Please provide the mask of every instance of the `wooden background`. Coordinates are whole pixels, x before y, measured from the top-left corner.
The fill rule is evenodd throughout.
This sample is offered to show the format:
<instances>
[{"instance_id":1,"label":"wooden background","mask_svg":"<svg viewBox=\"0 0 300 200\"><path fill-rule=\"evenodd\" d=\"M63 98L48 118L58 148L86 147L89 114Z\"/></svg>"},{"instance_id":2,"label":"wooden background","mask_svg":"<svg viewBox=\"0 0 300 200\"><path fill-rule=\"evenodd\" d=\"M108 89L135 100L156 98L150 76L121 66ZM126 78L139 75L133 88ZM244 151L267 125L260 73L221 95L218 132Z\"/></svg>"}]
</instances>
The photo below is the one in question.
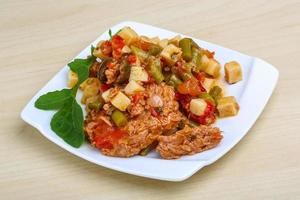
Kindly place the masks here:
<instances>
[{"instance_id":1,"label":"wooden background","mask_svg":"<svg viewBox=\"0 0 300 200\"><path fill-rule=\"evenodd\" d=\"M234 1L230 0L216 1L207 0L201 1L164 0L150 1L113 1L109 0L95 1L74 0L70 1L32 0L0 0L0 125L0 199L145 199L300 199L300 93L299 89L300 83L300 5L300 1ZM260 118L245 138L227 154L214 164L205 168L186 181L177 183L157 181L116 172L96 165L74 156L47 140L36 130L19 119L21 110L37 91L73 57L110 26L125 20L131 20L151 24L215 43L264 59L276 66L280 73L279 81L274 93Z\"/></svg>"}]
</instances>

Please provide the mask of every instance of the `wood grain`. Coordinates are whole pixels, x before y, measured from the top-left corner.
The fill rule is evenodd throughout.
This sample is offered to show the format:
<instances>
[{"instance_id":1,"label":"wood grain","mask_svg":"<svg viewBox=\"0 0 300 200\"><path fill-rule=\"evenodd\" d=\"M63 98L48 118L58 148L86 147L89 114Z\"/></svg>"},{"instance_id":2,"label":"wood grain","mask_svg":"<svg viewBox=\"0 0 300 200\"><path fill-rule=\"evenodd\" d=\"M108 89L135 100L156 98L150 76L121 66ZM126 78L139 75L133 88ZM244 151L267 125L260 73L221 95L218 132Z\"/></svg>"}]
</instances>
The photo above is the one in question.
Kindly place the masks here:
<instances>
[{"instance_id":1,"label":"wood grain","mask_svg":"<svg viewBox=\"0 0 300 200\"><path fill-rule=\"evenodd\" d=\"M0 0L0 93L0 143L0 199L158 199L300 199L300 133L300 93L297 89L300 85L300 67L297 60L300 56L300 2L291 0L287 1L234 1L230 0L216 1L205 0L201 1L181 1L177 0L153 1L111 1L107 0L97 1L88 1L74 0L70 1L48 0L41 1L35 0L22 1L14 0ZM280 72L279 82L276 89L263 113L255 125L244 139L227 154L213 165L206 167L191 178L184 182L174 183L151 180L117 172L87 162L68 153L41 136L38 131L23 122L19 116L21 110L36 92L63 66L106 29L115 24L127 20L131 20L151 24L215 43L264 59L276 66Z\"/></svg>"}]
</instances>

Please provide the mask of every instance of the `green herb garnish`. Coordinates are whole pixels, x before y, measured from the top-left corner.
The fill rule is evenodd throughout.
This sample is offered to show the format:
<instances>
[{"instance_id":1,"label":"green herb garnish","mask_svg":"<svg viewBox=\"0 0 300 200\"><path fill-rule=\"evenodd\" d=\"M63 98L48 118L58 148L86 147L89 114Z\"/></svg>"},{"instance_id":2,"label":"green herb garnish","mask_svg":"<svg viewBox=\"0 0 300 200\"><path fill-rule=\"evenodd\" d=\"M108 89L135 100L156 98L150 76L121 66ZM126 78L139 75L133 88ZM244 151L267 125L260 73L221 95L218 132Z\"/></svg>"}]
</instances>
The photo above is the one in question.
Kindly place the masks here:
<instances>
[{"instance_id":1,"label":"green herb garnish","mask_svg":"<svg viewBox=\"0 0 300 200\"><path fill-rule=\"evenodd\" d=\"M111 40L113 36L112 33L111 29L110 28L108 33L109 33L110 40Z\"/></svg>"},{"instance_id":2,"label":"green herb garnish","mask_svg":"<svg viewBox=\"0 0 300 200\"><path fill-rule=\"evenodd\" d=\"M83 123L83 112L80 106L75 99L79 86L82 82L88 78L89 74L89 69L90 67L96 59L93 55L94 48L92 45L91 50L91 56L85 59L75 59L70 63L68 65L73 72L77 73L78 77L78 81L76 85L71 89L64 89L57 91L49 92L41 96L36 100L35 105L36 108L44 110L58 110L54 115L51 120L50 125L52 130L60 137L66 142L70 145L77 148L80 147L84 140Z\"/></svg>"},{"instance_id":3,"label":"green herb garnish","mask_svg":"<svg viewBox=\"0 0 300 200\"><path fill-rule=\"evenodd\" d=\"M108 32L109 34L110 40L112 40L112 37L120 32L122 29L120 29L114 34L113 35L111 30L110 28Z\"/></svg>"}]
</instances>

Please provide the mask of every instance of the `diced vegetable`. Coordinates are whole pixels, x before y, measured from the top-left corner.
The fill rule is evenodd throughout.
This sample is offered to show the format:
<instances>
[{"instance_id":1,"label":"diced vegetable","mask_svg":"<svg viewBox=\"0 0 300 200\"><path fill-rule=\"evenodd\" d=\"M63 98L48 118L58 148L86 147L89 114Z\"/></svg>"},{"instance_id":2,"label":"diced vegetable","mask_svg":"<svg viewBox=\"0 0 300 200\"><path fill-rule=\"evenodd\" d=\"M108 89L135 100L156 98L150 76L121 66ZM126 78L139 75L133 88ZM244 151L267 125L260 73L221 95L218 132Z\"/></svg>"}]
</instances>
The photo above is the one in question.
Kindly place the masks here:
<instances>
[{"instance_id":1,"label":"diced vegetable","mask_svg":"<svg viewBox=\"0 0 300 200\"><path fill-rule=\"evenodd\" d=\"M221 88L218 86L214 86L209 92L209 93L216 101L222 97L222 88Z\"/></svg>"},{"instance_id":2,"label":"diced vegetable","mask_svg":"<svg viewBox=\"0 0 300 200\"><path fill-rule=\"evenodd\" d=\"M134 30L129 27L126 27L122 28L120 32L116 33L124 39L127 45L129 45L134 42L138 40L138 35Z\"/></svg>"},{"instance_id":3,"label":"diced vegetable","mask_svg":"<svg viewBox=\"0 0 300 200\"><path fill-rule=\"evenodd\" d=\"M94 85L88 85L88 87L87 85L83 91L83 95L81 101L81 102L85 104L87 99L87 98L97 95L99 92L99 87L98 87Z\"/></svg>"},{"instance_id":4,"label":"diced vegetable","mask_svg":"<svg viewBox=\"0 0 300 200\"><path fill-rule=\"evenodd\" d=\"M153 42L151 43L158 44L159 44L160 40L161 39L157 36L155 37L153 37L149 39Z\"/></svg>"},{"instance_id":5,"label":"diced vegetable","mask_svg":"<svg viewBox=\"0 0 300 200\"><path fill-rule=\"evenodd\" d=\"M181 73L180 77L185 81L186 80L190 79L195 78L192 73L188 72L184 73Z\"/></svg>"},{"instance_id":6,"label":"diced vegetable","mask_svg":"<svg viewBox=\"0 0 300 200\"><path fill-rule=\"evenodd\" d=\"M197 79L193 78L186 80L181 84L179 85L177 89L179 93L184 94L188 94L193 96L197 96L198 95L202 92Z\"/></svg>"},{"instance_id":7,"label":"diced vegetable","mask_svg":"<svg viewBox=\"0 0 300 200\"><path fill-rule=\"evenodd\" d=\"M165 48L164 48L160 54L169 64L173 64L180 59L182 53L181 49L172 44L167 45Z\"/></svg>"},{"instance_id":8,"label":"diced vegetable","mask_svg":"<svg viewBox=\"0 0 300 200\"><path fill-rule=\"evenodd\" d=\"M142 152L138 153L142 156L146 156L151 150L156 149L154 148L158 145L158 141L156 140L153 142L144 149L140 151Z\"/></svg>"},{"instance_id":9,"label":"diced vegetable","mask_svg":"<svg viewBox=\"0 0 300 200\"><path fill-rule=\"evenodd\" d=\"M204 100L207 101L211 102L214 106L216 104L215 100L210 94L206 92L201 92L203 93L200 93L199 97Z\"/></svg>"},{"instance_id":10,"label":"diced vegetable","mask_svg":"<svg viewBox=\"0 0 300 200\"><path fill-rule=\"evenodd\" d=\"M101 59L102 59L106 58L110 56L112 52L112 45L110 41L100 41L97 45L92 54L93 54L93 56L97 57Z\"/></svg>"},{"instance_id":11,"label":"diced vegetable","mask_svg":"<svg viewBox=\"0 0 300 200\"><path fill-rule=\"evenodd\" d=\"M220 73L221 67L219 63L215 60L213 59L209 59L209 63L208 64L204 70L206 73L214 77L218 77Z\"/></svg>"},{"instance_id":12,"label":"diced vegetable","mask_svg":"<svg viewBox=\"0 0 300 200\"><path fill-rule=\"evenodd\" d=\"M226 88L222 82L216 80L213 87L215 86L219 86L217 87L221 88L221 92L220 97L221 97L225 96L226 90Z\"/></svg>"},{"instance_id":13,"label":"diced vegetable","mask_svg":"<svg viewBox=\"0 0 300 200\"><path fill-rule=\"evenodd\" d=\"M148 44L155 44L155 42L151 41L153 40L146 36L141 36L139 37L140 41L138 42Z\"/></svg>"},{"instance_id":14,"label":"diced vegetable","mask_svg":"<svg viewBox=\"0 0 300 200\"><path fill-rule=\"evenodd\" d=\"M184 38L179 41L179 46L182 50L182 58L186 61L188 62L192 60L192 52L191 39L189 38Z\"/></svg>"},{"instance_id":15,"label":"diced vegetable","mask_svg":"<svg viewBox=\"0 0 300 200\"><path fill-rule=\"evenodd\" d=\"M118 94L114 97L113 97L111 101L112 105L119 109L119 110L124 111L125 111L128 106L129 106L131 102L129 98L123 93L122 92L118 92Z\"/></svg>"},{"instance_id":16,"label":"diced vegetable","mask_svg":"<svg viewBox=\"0 0 300 200\"><path fill-rule=\"evenodd\" d=\"M210 60L205 54L201 56L201 63L200 68L202 71L206 71L205 70L209 64Z\"/></svg>"},{"instance_id":17,"label":"diced vegetable","mask_svg":"<svg viewBox=\"0 0 300 200\"><path fill-rule=\"evenodd\" d=\"M104 101L99 94L98 95L89 97L85 100L86 107L86 111L89 112L91 110L100 110L102 107L104 103Z\"/></svg>"},{"instance_id":18,"label":"diced vegetable","mask_svg":"<svg viewBox=\"0 0 300 200\"><path fill-rule=\"evenodd\" d=\"M214 79L208 78L204 78L203 83L202 81L202 85L206 90L208 93L210 90L214 85L216 80Z\"/></svg>"},{"instance_id":19,"label":"diced vegetable","mask_svg":"<svg viewBox=\"0 0 300 200\"><path fill-rule=\"evenodd\" d=\"M131 49L133 53L134 54L140 58L140 59L144 60L148 58L149 57L148 53L137 47L132 45L131 48Z\"/></svg>"},{"instance_id":20,"label":"diced vegetable","mask_svg":"<svg viewBox=\"0 0 300 200\"><path fill-rule=\"evenodd\" d=\"M135 93L144 91L145 89L135 81L133 80L129 81L129 82L124 89L125 93L129 95L131 95Z\"/></svg>"},{"instance_id":21,"label":"diced vegetable","mask_svg":"<svg viewBox=\"0 0 300 200\"><path fill-rule=\"evenodd\" d=\"M151 44L148 52L151 56L152 55L155 56L159 54L162 50L162 48L160 46L152 44L152 46Z\"/></svg>"},{"instance_id":22,"label":"diced vegetable","mask_svg":"<svg viewBox=\"0 0 300 200\"><path fill-rule=\"evenodd\" d=\"M203 71L201 64L201 56L200 52L197 48L193 47L192 48L192 64L193 62L195 66L193 70L193 71L197 73L201 71Z\"/></svg>"},{"instance_id":23,"label":"diced vegetable","mask_svg":"<svg viewBox=\"0 0 300 200\"><path fill-rule=\"evenodd\" d=\"M199 125L197 122L189 120L188 122L189 126L193 128L194 127L198 127Z\"/></svg>"},{"instance_id":24,"label":"diced vegetable","mask_svg":"<svg viewBox=\"0 0 300 200\"><path fill-rule=\"evenodd\" d=\"M143 67L136 66L132 66L134 67L131 67L131 70L129 80L133 80L138 81L146 82L150 79L147 78L149 78L147 73Z\"/></svg>"},{"instance_id":25,"label":"diced vegetable","mask_svg":"<svg viewBox=\"0 0 300 200\"><path fill-rule=\"evenodd\" d=\"M219 99L218 102L217 108L219 115L219 117L224 117L233 116L237 115L237 114L239 110L239 106L237 102L236 101L235 97L231 96L227 96L229 97L224 97Z\"/></svg>"},{"instance_id":26,"label":"diced vegetable","mask_svg":"<svg viewBox=\"0 0 300 200\"><path fill-rule=\"evenodd\" d=\"M125 114L118 110L114 110L111 115L111 119L112 119L116 126L121 127L125 125L126 125L127 121L127 116L126 118Z\"/></svg>"},{"instance_id":27,"label":"diced vegetable","mask_svg":"<svg viewBox=\"0 0 300 200\"><path fill-rule=\"evenodd\" d=\"M169 80L169 84L172 85L176 86L174 87L177 88L181 83L182 85L182 81L174 74L172 74Z\"/></svg>"},{"instance_id":28,"label":"diced vegetable","mask_svg":"<svg viewBox=\"0 0 300 200\"><path fill-rule=\"evenodd\" d=\"M94 103L90 103L88 104L88 108L91 110L100 110L102 108L103 104L103 102L92 102Z\"/></svg>"},{"instance_id":29,"label":"diced vegetable","mask_svg":"<svg viewBox=\"0 0 300 200\"><path fill-rule=\"evenodd\" d=\"M141 36L140 39L140 44L141 42L140 46L143 50L147 51L148 54L151 55L155 56L159 54L162 50L162 49L158 44L159 40L158 38L156 39L153 39L155 40L149 38L145 36Z\"/></svg>"},{"instance_id":30,"label":"diced vegetable","mask_svg":"<svg viewBox=\"0 0 300 200\"><path fill-rule=\"evenodd\" d=\"M225 80L230 84L236 83L237 82L241 80L242 80L242 71L241 67L239 63L235 61L231 61L231 62L225 64Z\"/></svg>"},{"instance_id":31,"label":"diced vegetable","mask_svg":"<svg viewBox=\"0 0 300 200\"><path fill-rule=\"evenodd\" d=\"M168 43L171 44L176 45L174 46L179 46L179 41L181 40L181 36L180 35L176 35L176 36L168 40Z\"/></svg>"},{"instance_id":32,"label":"diced vegetable","mask_svg":"<svg viewBox=\"0 0 300 200\"><path fill-rule=\"evenodd\" d=\"M102 93L102 97L105 102L108 102L109 100L109 96L112 89L110 89L106 90L106 91Z\"/></svg>"},{"instance_id":33,"label":"diced vegetable","mask_svg":"<svg viewBox=\"0 0 300 200\"><path fill-rule=\"evenodd\" d=\"M77 83L78 81L78 77L76 73L71 70L68 72L68 80L69 78L68 82L68 86L69 88L73 88Z\"/></svg>"},{"instance_id":34,"label":"diced vegetable","mask_svg":"<svg viewBox=\"0 0 300 200\"><path fill-rule=\"evenodd\" d=\"M92 77L90 77L88 78L80 84L79 88L84 91L86 87L91 86L97 87L99 88L101 84L99 80L99 79Z\"/></svg>"},{"instance_id":35,"label":"diced vegetable","mask_svg":"<svg viewBox=\"0 0 300 200\"><path fill-rule=\"evenodd\" d=\"M192 99L190 103L190 111L194 114L198 116L200 116L204 114L207 106L207 103L205 102L206 101L200 98L196 98L198 99Z\"/></svg>"},{"instance_id":36,"label":"diced vegetable","mask_svg":"<svg viewBox=\"0 0 300 200\"><path fill-rule=\"evenodd\" d=\"M149 65L147 67L148 71L155 80L157 84L161 83L164 79L164 77L162 73L160 60L158 59L152 59L149 61Z\"/></svg>"},{"instance_id":37,"label":"diced vegetable","mask_svg":"<svg viewBox=\"0 0 300 200\"><path fill-rule=\"evenodd\" d=\"M206 49L200 49L201 55L205 55L208 57L206 58L213 59L214 57L215 52L212 52Z\"/></svg>"},{"instance_id":38,"label":"diced vegetable","mask_svg":"<svg viewBox=\"0 0 300 200\"><path fill-rule=\"evenodd\" d=\"M147 104L155 108L162 108L164 104L164 103L161 96L157 95L155 95L151 96L147 101Z\"/></svg>"},{"instance_id":39,"label":"diced vegetable","mask_svg":"<svg viewBox=\"0 0 300 200\"><path fill-rule=\"evenodd\" d=\"M158 43L161 48L165 48L168 44L168 39L163 39L158 42L160 43Z\"/></svg>"},{"instance_id":40,"label":"diced vegetable","mask_svg":"<svg viewBox=\"0 0 300 200\"><path fill-rule=\"evenodd\" d=\"M129 46L125 45L122 49L121 51L123 54L126 53L131 53L131 48L130 50Z\"/></svg>"}]
</instances>

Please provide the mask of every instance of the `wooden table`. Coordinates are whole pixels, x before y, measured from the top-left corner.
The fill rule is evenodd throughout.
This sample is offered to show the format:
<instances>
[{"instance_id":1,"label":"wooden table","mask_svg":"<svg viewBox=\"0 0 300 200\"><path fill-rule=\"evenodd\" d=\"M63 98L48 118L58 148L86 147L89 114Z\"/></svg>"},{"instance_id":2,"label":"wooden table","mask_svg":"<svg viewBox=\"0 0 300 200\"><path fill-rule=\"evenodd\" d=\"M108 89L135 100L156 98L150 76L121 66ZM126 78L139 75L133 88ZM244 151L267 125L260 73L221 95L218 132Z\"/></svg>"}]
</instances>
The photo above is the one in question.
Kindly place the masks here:
<instances>
[{"instance_id":1,"label":"wooden table","mask_svg":"<svg viewBox=\"0 0 300 200\"><path fill-rule=\"evenodd\" d=\"M299 64L300 52L300 3L296 1L197 1L179 1L175 0L159 1L90 1L74 0L70 1L32 0L25 1L11 0L0 0L0 90L1 94L0 121L0 199L157 199L300 199L300 99L300 68ZM23 122L20 118L21 109L43 85L80 51L105 30L117 23L126 20L131 20L151 24L215 43L264 59L276 66L280 73L279 82L269 102L261 116L246 137L227 154L214 164L205 168L186 181L177 183L157 181L125 174L107 169L88 162L65 151L46 139L35 129Z\"/></svg>"}]
</instances>

